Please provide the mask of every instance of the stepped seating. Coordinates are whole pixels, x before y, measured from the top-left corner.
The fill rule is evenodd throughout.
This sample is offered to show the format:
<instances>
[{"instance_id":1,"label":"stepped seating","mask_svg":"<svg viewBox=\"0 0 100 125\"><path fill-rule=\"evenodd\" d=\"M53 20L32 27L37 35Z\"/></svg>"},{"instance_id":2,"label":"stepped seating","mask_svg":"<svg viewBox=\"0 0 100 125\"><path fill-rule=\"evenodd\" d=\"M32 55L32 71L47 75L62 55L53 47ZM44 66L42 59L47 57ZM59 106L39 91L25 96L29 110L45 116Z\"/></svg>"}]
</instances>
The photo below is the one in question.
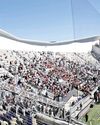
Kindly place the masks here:
<instances>
[{"instance_id":1,"label":"stepped seating","mask_svg":"<svg viewBox=\"0 0 100 125\"><path fill-rule=\"evenodd\" d=\"M32 117L29 116L31 115L24 115L26 116L22 115L21 116L10 110L11 111L7 112L5 111L2 115L0 112L0 124L3 125L33 125L32 121Z\"/></svg>"}]
</instances>

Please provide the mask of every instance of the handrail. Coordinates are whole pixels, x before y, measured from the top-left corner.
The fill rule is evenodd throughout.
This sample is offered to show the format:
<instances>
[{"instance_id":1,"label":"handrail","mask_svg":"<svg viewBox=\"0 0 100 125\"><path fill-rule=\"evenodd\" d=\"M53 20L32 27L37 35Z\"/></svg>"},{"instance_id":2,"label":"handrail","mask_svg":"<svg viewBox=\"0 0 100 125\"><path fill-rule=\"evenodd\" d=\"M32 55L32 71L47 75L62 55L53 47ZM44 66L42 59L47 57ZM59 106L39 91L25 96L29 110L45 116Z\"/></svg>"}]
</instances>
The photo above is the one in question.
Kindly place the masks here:
<instances>
[{"instance_id":1,"label":"handrail","mask_svg":"<svg viewBox=\"0 0 100 125\"><path fill-rule=\"evenodd\" d=\"M72 107L71 106L70 113L72 114L76 111L77 107L81 104L80 103L84 104L90 97L90 96L91 95L87 96L79 101Z\"/></svg>"}]
</instances>

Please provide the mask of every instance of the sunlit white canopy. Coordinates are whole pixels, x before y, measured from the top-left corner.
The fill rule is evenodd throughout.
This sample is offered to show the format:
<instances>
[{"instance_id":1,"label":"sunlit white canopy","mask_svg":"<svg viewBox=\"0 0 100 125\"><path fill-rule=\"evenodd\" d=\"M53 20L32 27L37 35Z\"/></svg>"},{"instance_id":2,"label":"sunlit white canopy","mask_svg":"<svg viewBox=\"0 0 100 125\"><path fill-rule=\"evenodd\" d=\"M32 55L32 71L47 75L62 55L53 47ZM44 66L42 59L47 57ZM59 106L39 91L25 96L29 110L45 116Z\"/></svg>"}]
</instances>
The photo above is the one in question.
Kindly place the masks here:
<instances>
[{"instance_id":1,"label":"sunlit white canopy","mask_svg":"<svg viewBox=\"0 0 100 125\"><path fill-rule=\"evenodd\" d=\"M86 52L91 51L92 47L93 44L94 46L94 44L99 42L100 37L99 36L87 38L85 39L76 40L72 41L59 41L55 42L57 41L51 42L46 41L30 40L22 39L14 36L11 34L5 31L1 30L0 31L0 49L16 50L20 50L41 51L47 51L62 52Z\"/></svg>"}]
</instances>

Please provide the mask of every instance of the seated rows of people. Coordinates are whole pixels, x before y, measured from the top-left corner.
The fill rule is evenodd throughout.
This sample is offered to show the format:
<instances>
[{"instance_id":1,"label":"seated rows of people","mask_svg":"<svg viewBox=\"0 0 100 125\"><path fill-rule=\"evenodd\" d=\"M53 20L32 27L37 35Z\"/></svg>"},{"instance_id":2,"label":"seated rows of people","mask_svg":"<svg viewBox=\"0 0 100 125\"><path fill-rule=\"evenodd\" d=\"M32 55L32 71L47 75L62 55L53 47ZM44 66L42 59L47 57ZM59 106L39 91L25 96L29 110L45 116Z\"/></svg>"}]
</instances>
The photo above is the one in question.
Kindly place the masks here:
<instances>
[{"instance_id":1,"label":"seated rows of people","mask_svg":"<svg viewBox=\"0 0 100 125\"><path fill-rule=\"evenodd\" d=\"M44 103L38 102L34 102L34 101L27 98L23 98L18 95L15 93L4 90L3 90L1 94L0 94L2 101L2 103L0 105L0 121L3 125L5 120L5 125L34 125L33 122L33 115L34 117L37 112L45 114L51 117L62 119L64 119L68 120L67 116L67 112L65 115L64 108L63 109L55 106L55 107L51 105L47 105ZM66 118L65 116L66 114Z\"/></svg>"},{"instance_id":2,"label":"seated rows of people","mask_svg":"<svg viewBox=\"0 0 100 125\"><path fill-rule=\"evenodd\" d=\"M32 116L30 114L29 106L31 106L26 104L29 104L28 101L24 100L26 101L22 101L25 103L22 103L20 99L18 100L16 99L16 95L13 93L5 91L4 90L2 95L1 93L2 101L0 108L0 121L1 125L33 125L32 120ZM22 104L26 103L25 104L25 105Z\"/></svg>"},{"instance_id":3,"label":"seated rows of people","mask_svg":"<svg viewBox=\"0 0 100 125\"><path fill-rule=\"evenodd\" d=\"M1 111L0 118L0 122L5 121L10 125L12 121L16 124L22 125L26 124L30 125L32 124L32 120L31 116L37 112L45 113L48 115L53 117L64 118L64 110L57 107L40 102L34 102L37 104L33 104L33 101L30 101L30 99L24 98L20 98L20 95L24 95L28 92L32 92L46 97L57 101L64 100L68 93L75 88L81 90L86 95L88 95L97 85L99 78L99 71L93 66L88 65L90 64L76 62L75 60L67 58L66 54L58 54L60 53L55 54L51 52L45 53L47 52L27 52L15 51L11 51L11 56L10 54L8 59L8 53L3 53L5 54L0 55L0 68L3 68L7 70L13 76L8 76L8 74L2 75L0 79L0 83L2 83L2 81L6 81L5 82L4 90L9 89L10 93L8 92L4 93L1 91L2 106Z\"/></svg>"},{"instance_id":4,"label":"seated rows of people","mask_svg":"<svg viewBox=\"0 0 100 125\"><path fill-rule=\"evenodd\" d=\"M94 89L98 81L97 74L98 74L98 70L91 66L85 63L83 64L81 64L72 60L70 60L66 57L66 53L65 55L59 54L60 53L55 54L51 52L33 52L15 51L11 51L11 57L12 57L15 59L13 61L12 58L11 59L8 66L8 70L13 76L14 74L14 78L10 79L9 80L8 84L13 86L14 87L21 88L20 91L23 89L26 91L26 85L30 85L30 86L33 91L34 87L36 91L37 89L38 94L44 94L44 96L49 97L49 95L52 95L52 99L59 101L60 96L62 99L67 96L68 92L72 90L74 88L79 89L85 93L88 94ZM7 53L4 54L0 56L2 58L4 56L7 58L4 60L9 60L8 55ZM16 58L14 56L15 56L16 54ZM92 84L92 88L91 86Z\"/></svg>"}]
</instances>

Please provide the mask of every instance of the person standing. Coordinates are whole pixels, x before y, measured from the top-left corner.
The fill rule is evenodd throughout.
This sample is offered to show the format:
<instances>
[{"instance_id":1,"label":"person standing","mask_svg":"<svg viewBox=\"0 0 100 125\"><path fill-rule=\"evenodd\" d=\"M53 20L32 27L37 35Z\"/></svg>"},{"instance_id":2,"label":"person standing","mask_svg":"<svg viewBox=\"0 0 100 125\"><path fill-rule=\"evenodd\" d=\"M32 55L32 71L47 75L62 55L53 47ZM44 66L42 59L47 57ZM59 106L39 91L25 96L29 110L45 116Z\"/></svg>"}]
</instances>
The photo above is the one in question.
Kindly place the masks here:
<instances>
[{"instance_id":1,"label":"person standing","mask_svg":"<svg viewBox=\"0 0 100 125\"><path fill-rule=\"evenodd\" d=\"M85 119L87 123L88 121L88 114L86 112Z\"/></svg>"}]
</instances>

